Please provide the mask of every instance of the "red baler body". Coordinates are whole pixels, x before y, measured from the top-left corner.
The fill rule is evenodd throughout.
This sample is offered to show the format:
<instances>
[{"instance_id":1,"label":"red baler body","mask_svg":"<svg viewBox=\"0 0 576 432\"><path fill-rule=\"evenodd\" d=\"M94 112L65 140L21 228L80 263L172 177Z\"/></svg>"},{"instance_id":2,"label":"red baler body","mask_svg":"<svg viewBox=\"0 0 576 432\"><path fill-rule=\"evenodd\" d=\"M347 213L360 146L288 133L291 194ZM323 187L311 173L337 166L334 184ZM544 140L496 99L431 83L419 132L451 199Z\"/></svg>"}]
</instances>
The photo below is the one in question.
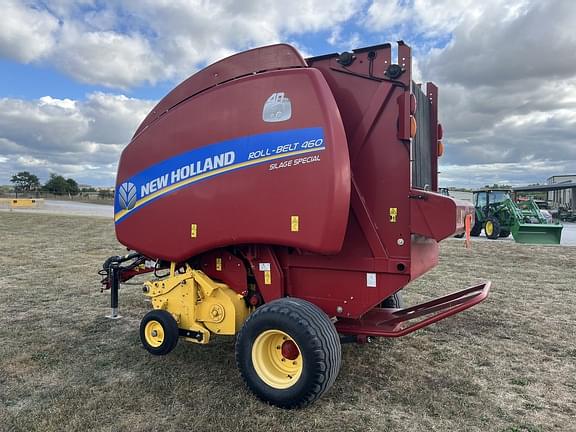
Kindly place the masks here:
<instances>
[{"instance_id":1,"label":"red baler body","mask_svg":"<svg viewBox=\"0 0 576 432\"><path fill-rule=\"evenodd\" d=\"M399 77L387 72L392 62L390 44L355 50L350 65L336 54L305 60L289 45L277 45L248 51L218 62L186 80L161 101L146 118L123 153L118 170L115 218L118 241L148 257L167 261L196 263L212 278L223 281L239 293L249 293L253 279L261 302L287 296L305 298L337 318L343 333L393 336L407 333L405 323L413 312L392 316L393 311L373 308L438 263L438 242L464 230L465 216L474 214L474 208L437 193L437 146L439 129L437 118L437 88L429 82L425 88L428 106L425 127L429 128L431 182L424 188L413 187L410 120L414 110L409 47L400 42L398 52ZM420 309L416 315L437 314L427 324L476 304L487 296L489 282Z\"/></svg>"}]
</instances>

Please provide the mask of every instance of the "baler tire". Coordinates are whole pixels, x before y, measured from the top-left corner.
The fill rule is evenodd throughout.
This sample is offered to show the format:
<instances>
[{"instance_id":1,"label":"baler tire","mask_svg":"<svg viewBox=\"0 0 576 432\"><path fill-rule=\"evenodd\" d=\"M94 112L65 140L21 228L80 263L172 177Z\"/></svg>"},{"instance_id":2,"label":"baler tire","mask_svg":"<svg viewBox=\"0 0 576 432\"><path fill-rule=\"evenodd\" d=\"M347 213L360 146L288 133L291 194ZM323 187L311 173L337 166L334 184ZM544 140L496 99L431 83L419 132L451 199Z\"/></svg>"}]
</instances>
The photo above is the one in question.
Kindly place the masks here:
<instances>
[{"instance_id":1,"label":"baler tire","mask_svg":"<svg viewBox=\"0 0 576 432\"><path fill-rule=\"evenodd\" d=\"M339 372L341 365L341 346L339 336L333 323L325 313L312 303L296 298L282 298L268 303L260 307L248 317L238 335L236 343L236 361L242 377L248 387L259 399L282 408L301 408L310 404L331 388ZM297 350L292 352L293 357L284 353L284 344L292 342ZM266 338L272 338L270 344L262 345ZM281 339L273 339L280 335Z\"/></svg>"},{"instance_id":2,"label":"baler tire","mask_svg":"<svg viewBox=\"0 0 576 432\"><path fill-rule=\"evenodd\" d=\"M484 230L487 238L493 240L498 239L500 234L500 226L499 221L495 218L490 218L486 221ZM488 223L489 224L493 225L492 226L491 232L487 227Z\"/></svg>"},{"instance_id":3,"label":"baler tire","mask_svg":"<svg viewBox=\"0 0 576 432\"><path fill-rule=\"evenodd\" d=\"M387 298L381 303L379 307L382 308L388 308L401 309L404 307L404 303L403 298L400 292L398 292Z\"/></svg>"},{"instance_id":4,"label":"baler tire","mask_svg":"<svg viewBox=\"0 0 576 432\"><path fill-rule=\"evenodd\" d=\"M470 233L471 236L476 237L480 236L482 229L482 223L477 220L476 220L474 225L471 230Z\"/></svg>"},{"instance_id":5,"label":"baler tire","mask_svg":"<svg viewBox=\"0 0 576 432\"><path fill-rule=\"evenodd\" d=\"M179 338L179 332L177 323L173 316L168 312L164 310L152 310L145 315L140 324L140 337L142 344L147 351L154 355L166 355L172 351L176 346ZM161 331L160 337L155 336L148 334L151 327L158 332ZM155 342L149 339L152 337L156 337Z\"/></svg>"},{"instance_id":6,"label":"baler tire","mask_svg":"<svg viewBox=\"0 0 576 432\"><path fill-rule=\"evenodd\" d=\"M507 230L501 230L499 236L501 238L505 238L509 237L511 232Z\"/></svg>"}]
</instances>

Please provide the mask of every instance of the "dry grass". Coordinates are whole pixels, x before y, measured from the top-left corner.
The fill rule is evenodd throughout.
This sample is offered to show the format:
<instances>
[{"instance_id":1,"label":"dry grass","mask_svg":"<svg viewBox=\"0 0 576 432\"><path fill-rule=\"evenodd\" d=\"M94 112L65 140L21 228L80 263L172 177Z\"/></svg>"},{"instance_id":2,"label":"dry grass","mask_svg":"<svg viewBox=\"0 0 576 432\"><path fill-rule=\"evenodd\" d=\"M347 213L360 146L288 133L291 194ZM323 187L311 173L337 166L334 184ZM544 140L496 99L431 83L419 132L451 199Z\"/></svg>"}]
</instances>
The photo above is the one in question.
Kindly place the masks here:
<instances>
[{"instance_id":1,"label":"dry grass","mask_svg":"<svg viewBox=\"0 0 576 432\"><path fill-rule=\"evenodd\" d=\"M100 294L97 271L104 258L122 250L115 240L111 223L102 219L60 217L43 215L0 213L0 431L98 430L103 431L207 430L292 431L332 430L351 431L576 431L576 346L574 342L575 310L576 248L524 246L506 242L475 242L472 251L464 249L461 241L444 241L438 268L410 286L405 295L410 303L436 296L488 277L495 281L490 299L475 308L399 340L381 340L366 346L345 345L343 368L333 389L310 408L295 412L279 410L256 401L244 386L234 364L233 339L219 338L206 347L182 343L168 357L152 357L140 346L137 328L147 308L137 286L123 289L120 297L122 321L106 321L108 295Z\"/></svg>"}]
</instances>

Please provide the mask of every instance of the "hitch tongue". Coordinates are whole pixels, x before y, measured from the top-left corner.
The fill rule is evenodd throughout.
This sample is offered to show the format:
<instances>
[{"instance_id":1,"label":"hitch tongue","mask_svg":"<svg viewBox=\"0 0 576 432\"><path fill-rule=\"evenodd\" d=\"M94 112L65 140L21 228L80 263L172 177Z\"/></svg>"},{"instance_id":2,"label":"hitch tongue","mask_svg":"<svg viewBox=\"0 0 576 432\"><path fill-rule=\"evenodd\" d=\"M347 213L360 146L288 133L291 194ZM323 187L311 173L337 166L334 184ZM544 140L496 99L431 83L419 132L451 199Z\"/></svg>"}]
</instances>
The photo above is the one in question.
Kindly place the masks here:
<instances>
[{"instance_id":1,"label":"hitch tongue","mask_svg":"<svg viewBox=\"0 0 576 432\"><path fill-rule=\"evenodd\" d=\"M99 273L103 278L101 282L102 285L101 290L102 293L105 289L110 289L111 300L110 301L111 311L110 315L105 316L110 319L119 319L121 315L118 315L118 295L120 283L124 282L139 272L134 270L145 260L145 257L138 253L131 253L124 256L112 256L105 261ZM121 264L131 260L131 262L128 266L122 267ZM126 271L133 271L127 274ZM125 274L121 274L124 270ZM150 270L142 270L146 271Z\"/></svg>"}]
</instances>

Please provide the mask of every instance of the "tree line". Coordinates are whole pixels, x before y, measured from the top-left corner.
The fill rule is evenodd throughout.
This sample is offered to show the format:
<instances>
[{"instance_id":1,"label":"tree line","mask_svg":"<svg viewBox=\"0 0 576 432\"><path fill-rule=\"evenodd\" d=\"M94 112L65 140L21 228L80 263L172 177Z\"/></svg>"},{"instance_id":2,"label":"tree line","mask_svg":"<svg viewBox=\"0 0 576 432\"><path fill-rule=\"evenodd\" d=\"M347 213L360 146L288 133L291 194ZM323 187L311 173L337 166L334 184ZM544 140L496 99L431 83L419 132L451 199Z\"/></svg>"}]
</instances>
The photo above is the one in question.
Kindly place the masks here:
<instances>
[{"instance_id":1,"label":"tree line","mask_svg":"<svg viewBox=\"0 0 576 432\"><path fill-rule=\"evenodd\" d=\"M63 176L52 173L48 181L43 185L41 185L39 178L35 175L27 171L22 171L12 176L10 181L14 184L16 192L38 192L40 191L47 192L58 195L78 195L81 191L76 181L71 178L64 178Z\"/></svg>"}]
</instances>

